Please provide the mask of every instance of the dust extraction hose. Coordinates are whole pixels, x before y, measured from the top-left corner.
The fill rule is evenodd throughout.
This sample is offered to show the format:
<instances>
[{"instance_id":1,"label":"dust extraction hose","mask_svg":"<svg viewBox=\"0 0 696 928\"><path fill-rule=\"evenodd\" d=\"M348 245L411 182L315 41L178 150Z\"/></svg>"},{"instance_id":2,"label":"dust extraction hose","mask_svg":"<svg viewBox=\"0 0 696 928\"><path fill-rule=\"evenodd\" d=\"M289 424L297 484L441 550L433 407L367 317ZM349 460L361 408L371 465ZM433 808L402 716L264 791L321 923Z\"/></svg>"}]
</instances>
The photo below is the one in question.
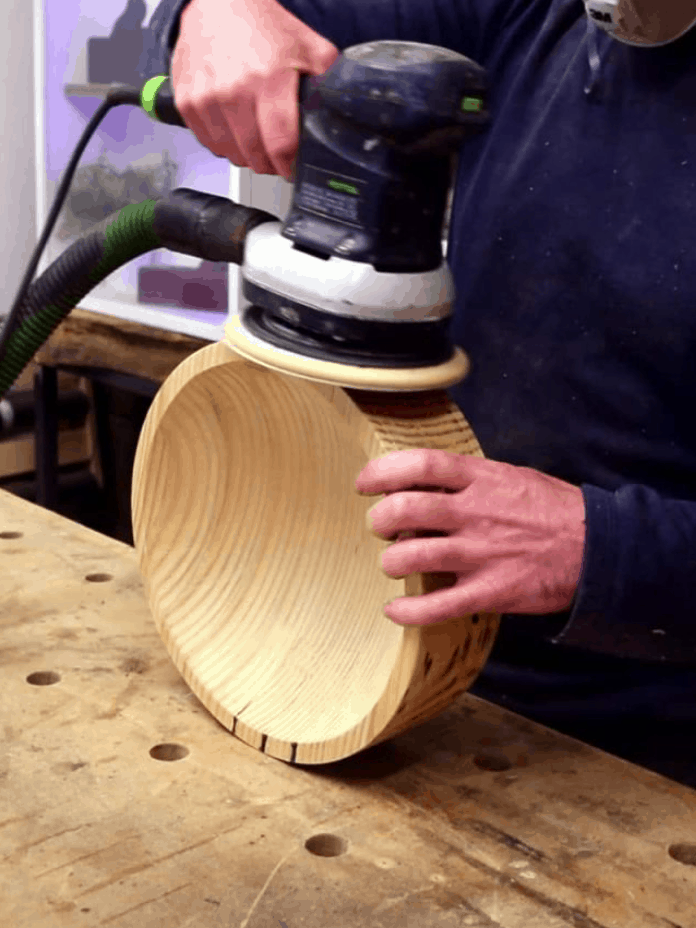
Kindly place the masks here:
<instances>
[{"instance_id":1,"label":"dust extraction hose","mask_svg":"<svg viewBox=\"0 0 696 928\"><path fill-rule=\"evenodd\" d=\"M58 325L87 294L110 274L131 260L151 250L162 247L205 260L239 264L243 263L244 241L249 231L264 222L277 221L277 217L260 210L241 206L227 199L180 187L163 198L126 206L94 227L69 246L29 288L13 320L9 320L0 337L0 399L6 393L37 351Z\"/></svg>"}]
</instances>

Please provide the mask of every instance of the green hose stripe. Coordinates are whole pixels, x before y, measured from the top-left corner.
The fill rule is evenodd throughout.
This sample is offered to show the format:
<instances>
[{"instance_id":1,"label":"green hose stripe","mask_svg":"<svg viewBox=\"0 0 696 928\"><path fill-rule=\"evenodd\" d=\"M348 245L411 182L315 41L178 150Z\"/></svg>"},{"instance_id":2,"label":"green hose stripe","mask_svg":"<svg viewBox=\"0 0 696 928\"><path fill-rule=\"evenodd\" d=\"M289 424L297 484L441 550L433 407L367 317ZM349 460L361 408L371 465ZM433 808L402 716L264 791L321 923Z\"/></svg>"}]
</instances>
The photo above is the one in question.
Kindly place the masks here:
<instances>
[{"instance_id":1,"label":"green hose stripe","mask_svg":"<svg viewBox=\"0 0 696 928\"><path fill-rule=\"evenodd\" d=\"M9 339L0 370L0 396L4 394L14 382L36 351L47 339L58 324L67 313L58 307L51 306L45 308L42 312L27 320Z\"/></svg>"},{"instance_id":2,"label":"green hose stripe","mask_svg":"<svg viewBox=\"0 0 696 928\"><path fill-rule=\"evenodd\" d=\"M161 246L161 240L154 230L156 200L147 200L141 203L128 205L121 210L107 226L105 231L104 250L102 260L89 275L95 284L117 268L141 254Z\"/></svg>"},{"instance_id":3,"label":"green hose stripe","mask_svg":"<svg viewBox=\"0 0 696 928\"><path fill-rule=\"evenodd\" d=\"M49 306L33 317L29 319L10 337L6 350L6 360L12 362L17 361L24 357L24 352L27 347L33 346L37 339L41 339L39 346L50 335L53 329L62 319L66 315L66 311L60 307Z\"/></svg>"},{"instance_id":4,"label":"green hose stripe","mask_svg":"<svg viewBox=\"0 0 696 928\"><path fill-rule=\"evenodd\" d=\"M167 80L167 76L157 76L148 80L143 87L141 93L141 105L148 115L154 119L158 119L155 110L158 93L161 87Z\"/></svg>"},{"instance_id":5,"label":"green hose stripe","mask_svg":"<svg viewBox=\"0 0 696 928\"><path fill-rule=\"evenodd\" d=\"M37 313L25 320L9 338L0 367L0 397L7 391L39 348L62 320L80 300L111 273L134 258L161 245L161 240L153 229L156 200L149 200L142 203L126 206L107 224L104 231L103 252L101 260L73 286L59 294L55 303L44 307Z\"/></svg>"}]
</instances>

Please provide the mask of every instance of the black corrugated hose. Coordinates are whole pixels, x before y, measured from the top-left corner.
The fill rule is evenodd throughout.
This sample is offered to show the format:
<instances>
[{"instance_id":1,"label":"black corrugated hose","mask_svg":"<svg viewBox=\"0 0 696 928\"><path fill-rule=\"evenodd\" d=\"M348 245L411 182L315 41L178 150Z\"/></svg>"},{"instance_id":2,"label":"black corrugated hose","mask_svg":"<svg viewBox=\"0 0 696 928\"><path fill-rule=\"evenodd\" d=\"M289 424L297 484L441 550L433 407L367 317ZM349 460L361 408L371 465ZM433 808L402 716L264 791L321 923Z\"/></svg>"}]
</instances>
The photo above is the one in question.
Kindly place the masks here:
<instances>
[{"instance_id":1,"label":"black corrugated hose","mask_svg":"<svg viewBox=\"0 0 696 928\"><path fill-rule=\"evenodd\" d=\"M26 291L26 295L13 309L0 338L0 399L4 395L36 352L66 315L99 283L125 263L153 249L164 247L206 260L242 264L244 241L248 232L263 222L278 221L276 217L262 211L241 206L223 198L180 187L164 198L127 206L97 225L70 246Z\"/></svg>"}]
</instances>

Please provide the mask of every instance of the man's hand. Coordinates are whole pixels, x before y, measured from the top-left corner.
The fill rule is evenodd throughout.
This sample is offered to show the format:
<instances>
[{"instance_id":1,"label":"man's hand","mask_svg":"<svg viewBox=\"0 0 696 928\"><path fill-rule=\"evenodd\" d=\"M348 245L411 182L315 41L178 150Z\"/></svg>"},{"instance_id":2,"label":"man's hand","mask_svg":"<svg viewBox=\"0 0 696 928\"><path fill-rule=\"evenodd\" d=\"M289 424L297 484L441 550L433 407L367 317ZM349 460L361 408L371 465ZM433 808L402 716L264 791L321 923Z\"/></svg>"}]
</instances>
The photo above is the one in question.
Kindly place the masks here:
<instances>
[{"instance_id":1,"label":"man's hand","mask_svg":"<svg viewBox=\"0 0 696 928\"><path fill-rule=\"evenodd\" d=\"M581 489L537 471L485 459L432 450L398 451L370 462L355 480L358 491L366 495L389 494L368 512L371 529L380 537L396 541L382 554L382 567L389 576L399 579L414 573L446 572L457 576L453 586L420 596L399 598L385 606L385 614L396 623L425 625L476 612L544 614L564 610L571 605L580 575L585 539L585 508ZM439 533L439 537L413 537L413 532Z\"/></svg>"},{"instance_id":2,"label":"man's hand","mask_svg":"<svg viewBox=\"0 0 696 928\"><path fill-rule=\"evenodd\" d=\"M171 62L172 81L177 108L200 142L215 154L243 167L250 167L258 174L278 174L290 180L298 144L298 90L300 73L322 74L339 55L336 47L305 25L274 0L193 0L182 12L179 36Z\"/></svg>"}]
</instances>

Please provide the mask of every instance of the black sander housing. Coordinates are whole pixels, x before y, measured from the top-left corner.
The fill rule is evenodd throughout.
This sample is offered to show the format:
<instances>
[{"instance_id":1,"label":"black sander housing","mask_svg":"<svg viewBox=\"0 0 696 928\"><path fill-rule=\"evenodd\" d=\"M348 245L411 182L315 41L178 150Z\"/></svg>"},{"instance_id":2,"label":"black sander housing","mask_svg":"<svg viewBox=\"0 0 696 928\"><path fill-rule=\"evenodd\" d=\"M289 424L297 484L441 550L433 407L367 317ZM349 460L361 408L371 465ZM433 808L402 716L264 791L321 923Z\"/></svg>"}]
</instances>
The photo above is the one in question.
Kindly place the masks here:
<instances>
[{"instance_id":1,"label":"black sander housing","mask_svg":"<svg viewBox=\"0 0 696 928\"><path fill-rule=\"evenodd\" d=\"M245 245L243 294L250 304L242 313L235 330L253 351L254 344L339 364L394 369L433 367L448 362L454 351L447 334L454 293L451 274L443 257L441 240L455 153L464 138L480 130L487 122L485 73L481 67L457 52L419 43L382 40L348 48L321 77L303 79L301 132L292 205L284 223L264 223L249 233Z\"/></svg>"}]
</instances>

